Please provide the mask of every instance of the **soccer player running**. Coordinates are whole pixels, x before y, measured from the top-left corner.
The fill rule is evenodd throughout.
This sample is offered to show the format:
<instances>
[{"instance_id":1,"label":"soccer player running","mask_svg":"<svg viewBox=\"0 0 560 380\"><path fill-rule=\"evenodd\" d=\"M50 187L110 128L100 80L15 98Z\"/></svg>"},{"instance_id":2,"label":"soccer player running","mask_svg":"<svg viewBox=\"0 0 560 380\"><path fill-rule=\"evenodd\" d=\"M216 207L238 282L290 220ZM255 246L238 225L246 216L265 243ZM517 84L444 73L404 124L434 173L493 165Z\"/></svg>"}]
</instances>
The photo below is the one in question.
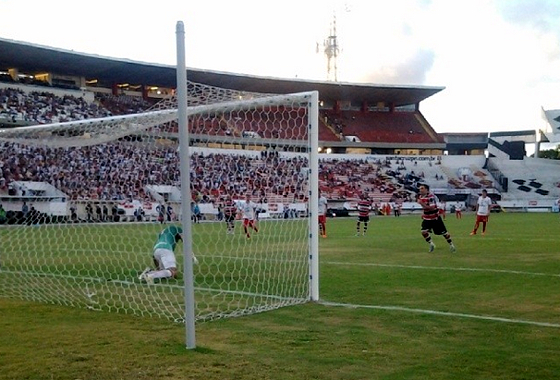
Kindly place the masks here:
<instances>
[{"instance_id":1,"label":"soccer player running","mask_svg":"<svg viewBox=\"0 0 560 380\"><path fill-rule=\"evenodd\" d=\"M455 214L457 219L462 219L462 208L463 206L461 202L457 202L455 206Z\"/></svg>"},{"instance_id":2,"label":"soccer player running","mask_svg":"<svg viewBox=\"0 0 560 380\"><path fill-rule=\"evenodd\" d=\"M435 245L432 240L431 233L438 235L443 235L449 245L451 253L456 251L456 249L450 235L439 213L438 204L438 199L435 194L431 193L427 184L419 184L419 194L417 198L417 201L421 206L423 210L422 218L421 233L425 240L429 245L429 252L433 252L435 248Z\"/></svg>"},{"instance_id":3,"label":"soccer player running","mask_svg":"<svg viewBox=\"0 0 560 380\"><path fill-rule=\"evenodd\" d=\"M363 228L362 237L366 234L368 228L368 224L370 219L370 213L372 208L372 204L365 194L362 194L357 204L358 218L356 228L356 236L360 236L360 226L363 221Z\"/></svg>"},{"instance_id":4,"label":"soccer player running","mask_svg":"<svg viewBox=\"0 0 560 380\"><path fill-rule=\"evenodd\" d=\"M224 219L226 224L227 234L234 234L234 222L236 218L237 211L237 207L231 196L228 196L225 203L224 210Z\"/></svg>"},{"instance_id":5,"label":"soccer player running","mask_svg":"<svg viewBox=\"0 0 560 380\"><path fill-rule=\"evenodd\" d=\"M318 207L318 214L319 232L322 237L325 238L327 237L326 230L326 220L327 216L328 202L325 196L321 194L323 193L319 190Z\"/></svg>"},{"instance_id":6,"label":"soccer player running","mask_svg":"<svg viewBox=\"0 0 560 380\"><path fill-rule=\"evenodd\" d=\"M183 240L182 232L182 228L177 226L169 226L163 230L158 234L156 242L153 248L152 258L155 265L155 269L147 268L140 274L139 279L149 284L153 284L155 279L170 278L175 278L177 274L177 265L174 250L179 240ZM193 254L193 263L197 265L198 261Z\"/></svg>"},{"instance_id":7,"label":"soccer player running","mask_svg":"<svg viewBox=\"0 0 560 380\"><path fill-rule=\"evenodd\" d=\"M477 199L476 214L476 218L474 228L470 235L476 235L479 227L480 223L482 223L482 235L484 236L486 232L486 228L491 208L492 208L492 203L491 198L489 198L487 194L487 190L483 189L481 196Z\"/></svg>"},{"instance_id":8,"label":"soccer player running","mask_svg":"<svg viewBox=\"0 0 560 380\"><path fill-rule=\"evenodd\" d=\"M255 218L255 212L256 204L251 201L251 195L247 193L245 202L241 205L240 210L242 213L243 224L244 232L249 240L251 236L249 232L249 228L253 229L257 234L259 230L256 225Z\"/></svg>"}]
</instances>

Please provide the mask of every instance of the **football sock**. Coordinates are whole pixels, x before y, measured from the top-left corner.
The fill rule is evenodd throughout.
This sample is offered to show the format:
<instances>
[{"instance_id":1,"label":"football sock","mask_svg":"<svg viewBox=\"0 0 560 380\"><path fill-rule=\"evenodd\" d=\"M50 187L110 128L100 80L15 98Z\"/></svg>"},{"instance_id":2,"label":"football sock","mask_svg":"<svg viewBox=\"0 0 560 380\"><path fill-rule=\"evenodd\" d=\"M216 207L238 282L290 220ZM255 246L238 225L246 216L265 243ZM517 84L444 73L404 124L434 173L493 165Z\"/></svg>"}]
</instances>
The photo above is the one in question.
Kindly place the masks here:
<instances>
[{"instance_id":1,"label":"football sock","mask_svg":"<svg viewBox=\"0 0 560 380\"><path fill-rule=\"evenodd\" d=\"M150 276L153 278L168 278L172 277L172 274L170 270L169 270L163 269L165 270L159 270L150 272Z\"/></svg>"}]
</instances>

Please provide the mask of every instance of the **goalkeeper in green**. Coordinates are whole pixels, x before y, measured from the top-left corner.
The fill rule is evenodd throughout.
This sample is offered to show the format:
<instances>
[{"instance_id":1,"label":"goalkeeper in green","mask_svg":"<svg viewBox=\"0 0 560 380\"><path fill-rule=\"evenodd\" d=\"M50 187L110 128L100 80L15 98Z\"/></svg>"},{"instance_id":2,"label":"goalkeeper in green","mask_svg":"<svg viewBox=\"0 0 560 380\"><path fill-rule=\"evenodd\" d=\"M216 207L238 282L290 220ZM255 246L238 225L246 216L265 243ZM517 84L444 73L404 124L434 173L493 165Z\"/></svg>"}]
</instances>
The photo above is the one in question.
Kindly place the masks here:
<instances>
[{"instance_id":1,"label":"goalkeeper in green","mask_svg":"<svg viewBox=\"0 0 560 380\"><path fill-rule=\"evenodd\" d=\"M153 261L156 267L156 269L147 268L140 274L139 279L148 283L149 284L153 284L155 279L170 278L175 278L177 274L177 263L174 250L178 242L183 239L183 232L181 227L175 226L169 226L159 233L155 244L153 247ZM193 254L193 263L199 263Z\"/></svg>"}]
</instances>

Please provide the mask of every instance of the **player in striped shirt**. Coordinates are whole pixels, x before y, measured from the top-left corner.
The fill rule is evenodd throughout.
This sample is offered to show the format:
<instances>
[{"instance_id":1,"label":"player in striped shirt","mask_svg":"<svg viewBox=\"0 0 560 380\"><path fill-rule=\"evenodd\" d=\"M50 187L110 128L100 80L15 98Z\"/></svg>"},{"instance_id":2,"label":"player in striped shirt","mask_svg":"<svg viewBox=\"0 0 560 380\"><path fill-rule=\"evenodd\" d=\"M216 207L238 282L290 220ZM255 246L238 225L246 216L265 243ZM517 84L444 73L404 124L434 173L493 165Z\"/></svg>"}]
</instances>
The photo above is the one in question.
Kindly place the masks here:
<instances>
[{"instance_id":1,"label":"player in striped shirt","mask_svg":"<svg viewBox=\"0 0 560 380\"><path fill-rule=\"evenodd\" d=\"M234 234L234 222L236 218L237 212L237 206L231 197L232 196L228 196L225 203L224 208L224 218L226 225L227 230L227 234Z\"/></svg>"},{"instance_id":2,"label":"player in striped shirt","mask_svg":"<svg viewBox=\"0 0 560 380\"><path fill-rule=\"evenodd\" d=\"M372 208L372 204L365 194L362 194L357 204L358 218L356 228L356 236L360 236L360 226L363 221L363 230L362 235L366 234L370 217L370 213Z\"/></svg>"},{"instance_id":3,"label":"player in striped shirt","mask_svg":"<svg viewBox=\"0 0 560 380\"><path fill-rule=\"evenodd\" d=\"M429 245L429 252L433 252L435 248L435 245L432 240L431 233L438 235L443 235L450 247L450 252L455 252L456 250L450 235L439 213L438 202L438 198L432 193L431 193L427 184L419 184L419 194L417 198L417 201L421 206L423 210L422 218L421 233L425 240Z\"/></svg>"}]
</instances>

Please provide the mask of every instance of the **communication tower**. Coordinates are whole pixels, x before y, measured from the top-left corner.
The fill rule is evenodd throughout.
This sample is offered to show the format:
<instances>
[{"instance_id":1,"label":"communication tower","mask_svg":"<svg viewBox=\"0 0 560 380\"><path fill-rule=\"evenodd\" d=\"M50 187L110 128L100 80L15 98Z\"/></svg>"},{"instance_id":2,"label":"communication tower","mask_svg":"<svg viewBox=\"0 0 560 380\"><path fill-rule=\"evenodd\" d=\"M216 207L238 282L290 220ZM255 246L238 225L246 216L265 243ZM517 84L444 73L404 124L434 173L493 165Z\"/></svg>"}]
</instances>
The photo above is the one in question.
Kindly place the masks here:
<instances>
[{"instance_id":1,"label":"communication tower","mask_svg":"<svg viewBox=\"0 0 560 380\"><path fill-rule=\"evenodd\" d=\"M336 24L336 15L334 13L330 28L330 32L327 38L323 42L323 52L326 58L327 62L327 81L332 81L337 82L338 79L337 74L337 59L340 52L337 35Z\"/></svg>"}]
</instances>

